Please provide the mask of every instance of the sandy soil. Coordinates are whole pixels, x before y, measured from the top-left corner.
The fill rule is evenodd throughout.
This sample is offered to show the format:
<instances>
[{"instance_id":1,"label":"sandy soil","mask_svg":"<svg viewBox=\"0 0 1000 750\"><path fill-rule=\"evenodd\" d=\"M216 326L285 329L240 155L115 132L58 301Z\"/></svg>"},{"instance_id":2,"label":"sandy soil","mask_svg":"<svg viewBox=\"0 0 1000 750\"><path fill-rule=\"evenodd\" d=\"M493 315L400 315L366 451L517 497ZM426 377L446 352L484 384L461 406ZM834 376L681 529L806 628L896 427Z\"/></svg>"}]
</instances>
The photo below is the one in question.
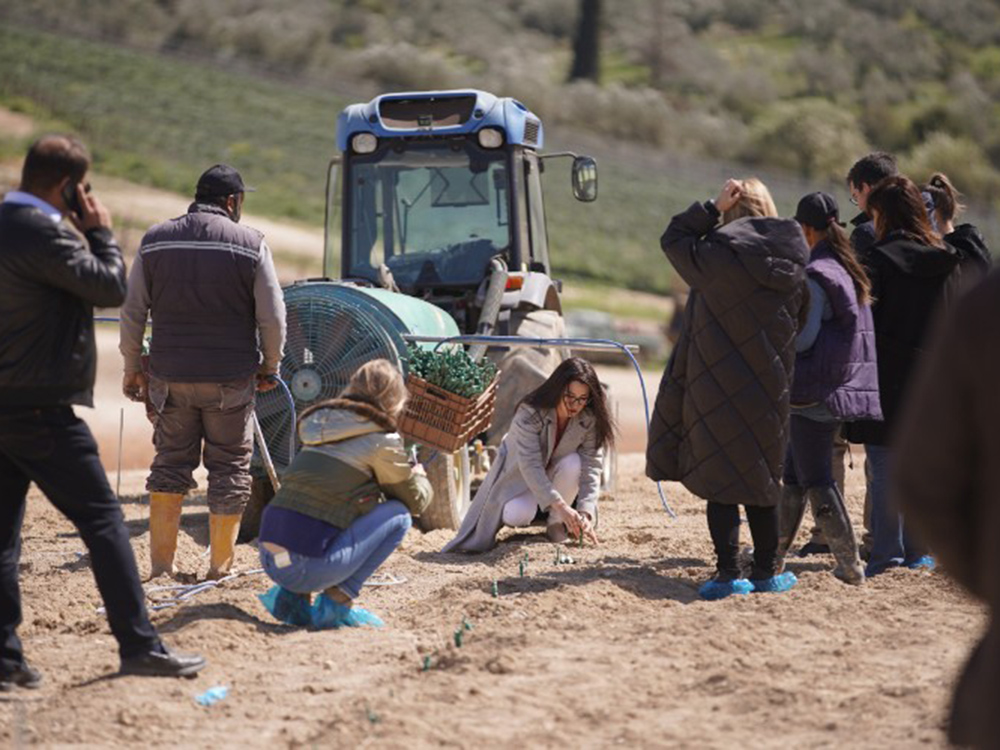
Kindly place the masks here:
<instances>
[{"instance_id":1,"label":"sandy soil","mask_svg":"<svg viewBox=\"0 0 1000 750\"><path fill-rule=\"evenodd\" d=\"M260 574L238 578L179 607L156 612L155 621L170 644L207 655L211 665L195 680L115 678L115 645L97 608L99 602L81 541L40 495L32 494L25 523L22 577L26 652L47 678L43 689L0 696L0 744L182 746L186 747L251 746L520 747L595 746L694 747L886 747L943 746L942 726L951 684L966 652L984 624L983 612L940 573L893 571L856 590L839 583L828 573L829 559L792 562L801 584L789 594L742 597L711 604L696 600L696 586L711 573L711 554L701 503L675 485L666 488L680 519L671 522L660 508L654 486L641 478L641 456L623 456L619 498L603 506L600 547L568 550L576 564L554 565L554 548L538 533L511 535L490 554L472 557L438 554L449 533L411 534L383 568L407 581L399 586L365 589L363 603L388 621L386 629L312 632L275 624L255 598L269 586ZM178 557L183 571L205 575L206 513L203 496L195 495L186 507ZM148 572L147 499L135 493L122 499L140 569ZM193 697L214 685L230 686L230 697L207 709L196 705ZM856 519L860 512L860 470L850 472L848 495ZM242 569L256 568L255 549L244 545L237 556ZM465 617L472 626L457 649L452 636ZM141 491L141 471L124 477L127 492ZM526 576L518 577L518 562L529 555ZM501 596L490 596L494 578Z\"/></svg>"}]
</instances>

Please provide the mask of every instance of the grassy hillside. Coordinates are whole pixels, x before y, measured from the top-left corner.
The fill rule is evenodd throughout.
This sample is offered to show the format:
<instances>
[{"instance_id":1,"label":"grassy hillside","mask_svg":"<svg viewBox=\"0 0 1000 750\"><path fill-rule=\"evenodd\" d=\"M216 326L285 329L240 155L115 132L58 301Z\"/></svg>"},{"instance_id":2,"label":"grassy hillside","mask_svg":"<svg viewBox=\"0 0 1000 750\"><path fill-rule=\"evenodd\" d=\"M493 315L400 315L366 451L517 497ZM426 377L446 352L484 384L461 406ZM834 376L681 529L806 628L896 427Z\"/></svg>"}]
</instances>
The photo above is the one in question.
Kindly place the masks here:
<instances>
[{"instance_id":1,"label":"grassy hillside","mask_svg":"<svg viewBox=\"0 0 1000 750\"><path fill-rule=\"evenodd\" d=\"M580 0L323 0L214 0L210 3L187 0L0 0L0 24L29 24L152 51L194 55L217 64L282 75L333 90L391 90L473 85L530 100L549 125L581 127L607 137L638 141L674 151L786 169L812 179L841 178L858 153L874 147L896 151L915 174L937 167L950 170L960 188L978 199L1000 200L1000 132L993 125L1000 113L1000 5L994 0L619 0L603 2L601 84L565 84Z\"/></svg>"},{"instance_id":2,"label":"grassy hillside","mask_svg":"<svg viewBox=\"0 0 1000 750\"><path fill-rule=\"evenodd\" d=\"M237 166L260 191L252 196L252 212L302 220L317 226L322 223L326 165L335 151L334 130L337 111L350 100L318 87L200 62L10 26L0 26L0 105L30 113L44 130L63 129L81 133L92 147L98 170L190 196L196 176L209 164L224 160ZM847 215L850 208L840 182L745 166L680 150L585 132L593 100L583 96L572 99L580 116L572 129L557 116L547 123L547 150L571 149L597 156L600 167L600 199L592 205L579 204L571 198L568 162L550 162L545 177L552 265L559 276L655 292L666 292L675 281L659 250L658 239L670 216L697 199L711 197L726 176L759 173L772 189L781 211L789 216L801 194L820 188L835 190ZM971 215L994 243L1000 242L1000 226L981 210ZM538 99L525 98L526 103L544 115L555 106L540 90ZM0 151L13 158L23 153L25 141L0 141Z\"/></svg>"}]
</instances>

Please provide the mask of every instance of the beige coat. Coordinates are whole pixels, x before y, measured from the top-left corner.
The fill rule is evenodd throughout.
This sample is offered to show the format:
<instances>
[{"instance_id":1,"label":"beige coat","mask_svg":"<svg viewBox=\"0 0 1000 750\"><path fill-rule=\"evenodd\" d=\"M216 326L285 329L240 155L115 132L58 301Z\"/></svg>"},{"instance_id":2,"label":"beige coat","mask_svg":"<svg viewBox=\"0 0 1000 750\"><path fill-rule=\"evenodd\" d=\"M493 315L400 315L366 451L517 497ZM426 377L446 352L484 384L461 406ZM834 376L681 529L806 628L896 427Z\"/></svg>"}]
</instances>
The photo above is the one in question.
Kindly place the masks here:
<instances>
[{"instance_id":1,"label":"beige coat","mask_svg":"<svg viewBox=\"0 0 1000 750\"><path fill-rule=\"evenodd\" d=\"M541 410L522 404L516 411L509 430L501 443L496 460L476 495L457 535L444 547L443 551L483 552L491 549L496 543L495 537L502 525L502 510L507 501L530 491L543 510L560 498L571 505L574 498L561 498L547 475L546 466L573 452L579 453L581 460L580 488L575 507L577 511L589 513L595 520L602 467L602 450L597 444L596 421L591 410L585 409L569 421L559 444L555 446L556 418L555 409Z\"/></svg>"}]
</instances>

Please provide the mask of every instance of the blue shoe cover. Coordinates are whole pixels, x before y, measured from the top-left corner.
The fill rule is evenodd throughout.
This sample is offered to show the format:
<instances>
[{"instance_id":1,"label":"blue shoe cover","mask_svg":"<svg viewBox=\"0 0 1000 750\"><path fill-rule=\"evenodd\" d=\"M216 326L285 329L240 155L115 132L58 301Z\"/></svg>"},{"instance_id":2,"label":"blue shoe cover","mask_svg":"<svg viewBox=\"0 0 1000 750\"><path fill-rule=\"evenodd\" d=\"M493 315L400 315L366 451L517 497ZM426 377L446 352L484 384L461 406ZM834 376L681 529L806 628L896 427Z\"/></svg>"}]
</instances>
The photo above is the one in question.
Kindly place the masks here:
<instances>
[{"instance_id":1,"label":"blue shoe cover","mask_svg":"<svg viewBox=\"0 0 1000 750\"><path fill-rule=\"evenodd\" d=\"M747 594L753 591L753 585L747 580L742 578L729 581L721 581L714 579L709 580L700 587L698 593L701 598L706 600L713 601L722 599L735 594Z\"/></svg>"},{"instance_id":2,"label":"blue shoe cover","mask_svg":"<svg viewBox=\"0 0 1000 750\"><path fill-rule=\"evenodd\" d=\"M788 591L797 584L797 577L790 571L786 571L782 573L766 579L752 580L750 582L753 587L753 591L759 593L780 593Z\"/></svg>"},{"instance_id":3,"label":"blue shoe cover","mask_svg":"<svg viewBox=\"0 0 1000 750\"><path fill-rule=\"evenodd\" d=\"M311 610L311 624L317 629L333 629L343 627L358 627L362 626L383 627L384 623L378 616L360 607L349 607L339 603L324 595L319 595Z\"/></svg>"},{"instance_id":4,"label":"blue shoe cover","mask_svg":"<svg viewBox=\"0 0 1000 750\"><path fill-rule=\"evenodd\" d=\"M267 610L278 620L287 624L298 626L308 626L311 621L309 596L297 594L280 586L274 586L268 592L257 596Z\"/></svg>"},{"instance_id":5,"label":"blue shoe cover","mask_svg":"<svg viewBox=\"0 0 1000 750\"><path fill-rule=\"evenodd\" d=\"M913 570L924 569L931 571L936 569L936 561L932 555L922 555L922 556L913 561L905 563L906 567Z\"/></svg>"}]
</instances>

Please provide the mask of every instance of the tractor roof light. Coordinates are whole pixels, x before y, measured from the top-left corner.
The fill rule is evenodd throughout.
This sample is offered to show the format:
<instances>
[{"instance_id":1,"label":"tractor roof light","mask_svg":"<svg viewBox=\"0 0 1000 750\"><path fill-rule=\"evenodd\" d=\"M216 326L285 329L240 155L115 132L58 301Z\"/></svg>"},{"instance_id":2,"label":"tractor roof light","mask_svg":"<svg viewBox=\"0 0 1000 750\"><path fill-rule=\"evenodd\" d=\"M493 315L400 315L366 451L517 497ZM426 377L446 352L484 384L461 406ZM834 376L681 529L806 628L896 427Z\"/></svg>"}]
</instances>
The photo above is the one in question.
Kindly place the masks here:
<instances>
[{"instance_id":1,"label":"tractor roof light","mask_svg":"<svg viewBox=\"0 0 1000 750\"><path fill-rule=\"evenodd\" d=\"M478 141L480 146L486 149L495 149L501 147L504 141L503 133L499 129L493 128L484 128L478 132Z\"/></svg>"},{"instance_id":2,"label":"tractor roof light","mask_svg":"<svg viewBox=\"0 0 1000 750\"><path fill-rule=\"evenodd\" d=\"M351 140L351 147L354 152L358 154L369 154L375 151L378 143L378 139L374 134L366 132L362 132L354 135Z\"/></svg>"}]
</instances>

